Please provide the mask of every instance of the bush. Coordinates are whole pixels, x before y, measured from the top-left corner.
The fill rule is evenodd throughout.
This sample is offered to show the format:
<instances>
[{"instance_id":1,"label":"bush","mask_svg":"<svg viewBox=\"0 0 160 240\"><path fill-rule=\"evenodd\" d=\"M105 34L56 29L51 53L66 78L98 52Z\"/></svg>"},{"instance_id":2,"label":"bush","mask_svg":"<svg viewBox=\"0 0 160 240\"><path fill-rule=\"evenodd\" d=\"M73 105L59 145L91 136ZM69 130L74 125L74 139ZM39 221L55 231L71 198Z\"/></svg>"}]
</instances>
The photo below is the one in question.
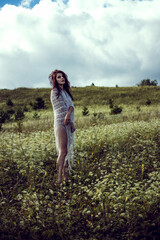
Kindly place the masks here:
<instances>
[{"instance_id":1,"label":"bush","mask_svg":"<svg viewBox=\"0 0 160 240\"><path fill-rule=\"evenodd\" d=\"M152 100L148 99L147 98L146 103L147 106L151 105L151 101Z\"/></svg>"},{"instance_id":2,"label":"bush","mask_svg":"<svg viewBox=\"0 0 160 240\"><path fill-rule=\"evenodd\" d=\"M15 119L16 121L23 120L25 117L23 110L20 108L15 112Z\"/></svg>"},{"instance_id":3,"label":"bush","mask_svg":"<svg viewBox=\"0 0 160 240\"><path fill-rule=\"evenodd\" d=\"M4 110L0 110L0 122L1 124L5 123L6 120L9 120L10 117L8 113L3 111Z\"/></svg>"},{"instance_id":4,"label":"bush","mask_svg":"<svg viewBox=\"0 0 160 240\"><path fill-rule=\"evenodd\" d=\"M28 109L26 105L25 105L23 109L24 112L28 112Z\"/></svg>"},{"instance_id":5,"label":"bush","mask_svg":"<svg viewBox=\"0 0 160 240\"><path fill-rule=\"evenodd\" d=\"M12 115L16 112L15 111L14 109L8 109L7 112L7 114Z\"/></svg>"},{"instance_id":6,"label":"bush","mask_svg":"<svg viewBox=\"0 0 160 240\"><path fill-rule=\"evenodd\" d=\"M118 105L114 105L113 108L112 108L110 113L111 115L116 114L120 114L122 112L122 108L117 106Z\"/></svg>"},{"instance_id":7,"label":"bush","mask_svg":"<svg viewBox=\"0 0 160 240\"><path fill-rule=\"evenodd\" d=\"M158 84L157 80L144 79L142 80L141 81L138 85L139 86L157 86Z\"/></svg>"},{"instance_id":8,"label":"bush","mask_svg":"<svg viewBox=\"0 0 160 240\"><path fill-rule=\"evenodd\" d=\"M7 119L8 121L10 117L8 113L3 111L4 110L0 110L0 130L2 130L2 124L6 122Z\"/></svg>"},{"instance_id":9,"label":"bush","mask_svg":"<svg viewBox=\"0 0 160 240\"><path fill-rule=\"evenodd\" d=\"M88 108L84 106L82 112L83 116L87 116L89 113L89 112Z\"/></svg>"},{"instance_id":10,"label":"bush","mask_svg":"<svg viewBox=\"0 0 160 240\"><path fill-rule=\"evenodd\" d=\"M36 102L34 102L32 107L33 107L34 110L40 109L44 109L45 108L45 104L44 100L40 97L38 97L37 99L36 97Z\"/></svg>"},{"instance_id":11,"label":"bush","mask_svg":"<svg viewBox=\"0 0 160 240\"><path fill-rule=\"evenodd\" d=\"M111 99L109 99L109 107L112 108L113 108L113 100Z\"/></svg>"},{"instance_id":12,"label":"bush","mask_svg":"<svg viewBox=\"0 0 160 240\"><path fill-rule=\"evenodd\" d=\"M11 99L8 99L6 103L8 105L6 106L10 106L13 107L14 105Z\"/></svg>"}]
</instances>

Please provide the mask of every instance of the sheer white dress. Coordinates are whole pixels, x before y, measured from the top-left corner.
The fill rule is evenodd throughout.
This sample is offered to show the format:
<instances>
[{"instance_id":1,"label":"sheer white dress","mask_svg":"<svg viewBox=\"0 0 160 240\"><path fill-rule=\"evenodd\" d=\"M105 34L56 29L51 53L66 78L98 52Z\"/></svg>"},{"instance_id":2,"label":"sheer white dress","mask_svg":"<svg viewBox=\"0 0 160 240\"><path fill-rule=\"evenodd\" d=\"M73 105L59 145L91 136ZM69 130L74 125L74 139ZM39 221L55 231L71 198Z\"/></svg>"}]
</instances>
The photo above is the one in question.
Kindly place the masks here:
<instances>
[{"instance_id":1,"label":"sheer white dress","mask_svg":"<svg viewBox=\"0 0 160 240\"><path fill-rule=\"evenodd\" d=\"M71 171L73 163L74 151L73 153L74 143L74 133L71 132L71 124L74 123L74 111L72 112L70 117L71 121L68 125L65 125L64 123L64 119L68 111L70 106L74 107L72 100L68 93L64 90L61 90L59 97L57 96L58 92L57 88L55 88L51 90L51 93L50 98L53 109L54 115L54 132L55 136L57 153L59 153L58 141L58 137L56 133L56 130L59 125L63 126L66 130L67 136L67 155L65 159L65 162L68 161L68 166L69 172Z\"/></svg>"}]
</instances>

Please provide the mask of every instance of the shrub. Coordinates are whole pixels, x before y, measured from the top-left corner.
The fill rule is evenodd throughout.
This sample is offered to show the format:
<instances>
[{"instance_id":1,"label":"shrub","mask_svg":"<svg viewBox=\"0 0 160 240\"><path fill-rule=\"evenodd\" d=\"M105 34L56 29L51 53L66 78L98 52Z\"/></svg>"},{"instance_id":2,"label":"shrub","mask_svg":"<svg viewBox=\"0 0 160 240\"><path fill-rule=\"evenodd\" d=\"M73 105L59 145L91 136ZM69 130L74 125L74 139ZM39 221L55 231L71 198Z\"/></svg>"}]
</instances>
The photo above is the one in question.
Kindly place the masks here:
<instances>
[{"instance_id":1,"label":"shrub","mask_svg":"<svg viewBox=\"0 0 160 240\"><path fill-rule=\"evenodd\" d=\"M2 110L0 110L0 130L2 130L2 124L6 122L5 121L9 119L10 118L9 115L10 114L8 114Z\"/></svg>"},{"instance_id":2,"label":"shrub","mask_svg":"<svg viewBox=\"0 0 160 240\"><path fill-rule=\"evenodd\" d=\"M4 110L0 110L0 122L1 124L6 123L4 122L10 118L8 113L3 111Z\"/></svg>"},{"instance_id":3,"label":"shrub","mask_svg":"<svg viewBox=\"0 0 160 240\"><path fill-rule=\"evenodd\" d=\"M15 112L15 110L13 109L8 109L7 112L9 115L13 115Z\"/></svg>"},{"instance_id":4,"label":"shrub","mask_svg":"<svg viewBox=\"0 0 160 240\"><path fill-rule=\"evenodd\" d=\"M158 84L157 80L144 79L142 80L141 81L138 85L139 86L157 86Z\"/></svg>"},{"instance_id":5,"label":"shrub","mask_svg":"<svg viewBox=\"0 0 160 240\"><path fill-rule=\"evenodd\" d=\"M117 106L118 105L114 105L113 108L112 108L110 113L111 115L116 114L120 114L122 112L122 108Z\"/></svg>"},{"instance_id":6,"label":"shrub","mask_svg":"<svg viewBox=\"0 0 160 240\"><path fill-rule=\"evenodd\" d=\"M45 104L44 100L40 97L38 97L37 99L36 97L36 102L34 102L32 107L33 107L34 110L40 109L44 109L45 108Z\"/></svg>"},{"instance_id":7,"label":"shrub","mask_svg":"<svg viewBox=\"0 0 160 240\"><path fill-rule=\"evenodd\" d=\"M136 107L137 111L139 111L140 113L141 109L140 106L138 106Z\"/></svg>"},{"instance_id":8,"label":"shrub","mask_svg":"<svg viewBox=\"0 0 160 240\"><path fill-rule=\"evenodd\" d=\"M8 105L6 106L10 106L13 107L14 105L11 99L8 99L6 103Z\"/></svg>"},{"instance_id":9,"label":"shrub","mask_svg":"<svg viewBox=\"0 0 160 240\"><path fill-rule=\"evenodd\" d=\"M33 115L34 120L35 119L39 119L40 117L41 116L37 114L37 113L36 111Z\"/></svg>"},{"instance_id":10,"label":"shrub","mask_svg":"<svg viewBox=\"0 0 160 240\"><path fill-rule=\"evenodd\" d=\"M87 116L89 113L89 111L87 107L85 106L84 105L82 112L83 116Z\"/></svg>"},{"instance_id":11,"label":"shrub","mask_svg":"<svg viewBox=\"0 0 160 240\"><path fill-rule=\"evenodd\" d=\"M15 119L16 121L23 120L25 117L23 110L20 108L15 112Z\"/></svg>"},{"instance_id":12,"label":"shrub","mask_svg":"<svg viewBox=\"0 0 160 240\"><path fill-rule=\"evenodd\" d=\"M112 108L113 108L113 100L111 99L109 99L109 107Z\"/></svg>"},{"instance_id":13,"label":"shrub","mask_svg":"<svg viewBox=\"0 0 160 240\"><path fill-rule=\"evenodd\" d=\"M23 109L24 112L28 112L28 109L26 105L25 105Z\"/></svg>"},{"instance_id":14,"label":"shrub","mask_svg":"<svg viewBox=\"0 0 160 240\"><path fill-rule=\"evenodd\" d=\"M147 98L146 103L147 106L151 105L151 101L152 100L148 99Z\"/></svg>"}]
</instances>

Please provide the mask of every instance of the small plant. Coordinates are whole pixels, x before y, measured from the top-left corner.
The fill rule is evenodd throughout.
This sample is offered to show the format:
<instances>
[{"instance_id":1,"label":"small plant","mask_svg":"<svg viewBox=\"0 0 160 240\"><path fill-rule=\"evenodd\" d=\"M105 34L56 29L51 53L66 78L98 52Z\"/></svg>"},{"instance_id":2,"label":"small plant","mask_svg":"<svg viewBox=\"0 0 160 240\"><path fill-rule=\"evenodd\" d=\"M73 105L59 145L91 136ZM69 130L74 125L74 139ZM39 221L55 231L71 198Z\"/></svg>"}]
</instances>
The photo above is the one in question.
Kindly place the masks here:
<instances>
[{"instance_id":1,"label":"small plant","mask_svg":"<svg viewBox=\"0 0 160 240\"><path fill-rule=\"evenodd\" d=\"M11 99L8 99L6 103L7 105L8 106L13 107L14 105Z\"/></svg>"},{"instance_id":2,"label":"small plant","mask_svg":"<svg viewBox=\"0 0 160 240\"><path fill-rule=\"evenodd\" d=\"M151 100L148 98L146 101L146 105L149 106L151 105Z\"/></svg>"},{"instance_id":3,"label":"small plant","mask_svg":"<svg viewBox=\"0 0 160 240\"><path fill-rule=\"evenodd\" d=\"M113 108L113 100L111 99L109 99L109 107L112 108Z\"/></svg>"},{"instance_id":4,"label":"small plant","mask_svg":"<svg viewBox=\"0 0 160 240\"><path fill-rule=\"evenodd\" d=\"M36 119L40 119L40 114L39 116L37 112L36 111L33 115L33 118Z\"/></svg>"},{"instance_id":5,"label":"small plant","mask_svg":"<svg viewBox=\"0 0 160 240\"><path fill-rule=\"evenodd\" d=\"M28 112L28 109L26 105L25 105L23 109L24 112Z\"/></svg>"},{"instance_id":6,"label":"small plant","mask_svg":"<svg viewBox=\"0 0 160 240\"><path fill-rule=\"evenodd\" d=\"M89 113L89 111L87 107L85 106L84 105L82 112L83 116L87 116Z\"/></svg>"},{"instance_id":7,"label":"small plant","mask_svg":"<svg viewBox=\"0 0 160 240\"><path fill-rule=\"evenodd\" d=\"M23 128L23 124L22 120L18 120L16 123L16 129L18 132L22 132Z\"/></svg>"},{"instance_id":8,"label":"small plant","mask_svg":"<svg viewBox=\"0 0 160 240\"><path fill-rule=\"evenodd\" d=\"M38 97L37 99L36 97L36 102L34 102L32 107L33 107L34 110L40 109L44 109L45 108L45 104L44 100L40 97Z\"/></svg>"},{"instance_id":9,"label":"small plant","mask_svg":"<svg viewBox=\"0 0 160 240\"><path fill-rule=\"evenodd\" d=\"M8 113L3 111L4 110L0 110L0 131L2 128L2 124L6 122L6 120L10 120L8 119L10 118Z\"/></svg>"},{"instance_id":10,"label":"small plant","mask_svg":"<svg viewBox=\"0 0 160 240\"><path fill-rule=\"evenodd\" d=\"M23 110L20 108L15 112L15 119L16 121L23 120L25 117Z\"/></svg>"},{"instance_id":11,"label":"small plant","mask_svg":"<svg viewBox=\"0 0 160 240\"><path fill-rule=\"evenodd\" d=\"M97 116L98 119L104 119L105 118L105 114L101 112L99 112Z\"/></svg>"},{"instance_id":12,"label":"small plant","mask_svg":"<svg viewBox=\"0 0 160 240\"><path fill-rule=\"evenodd\" d=\"M16 112L15 111L14 109L9 109L8 111L7 109L7 114L12 115Z\"/></svg>"},{"instance_id":13,"label":"small plant","mask_svg":"<svg viewBox=\"0 0 160 240\"><path fill-rule=\"evenodd\" d=\"M114 105L113 108L112 108L110 113L111 115L116 114L120 114L122 112L122 108L117 106L118 105Z\"/></svg>"},{"instance_id":14,"label":"small plant","mask_svg":"<svg viewBox=\"0 0 160 240\"><path fill-rule=\"evenodd\" d=\"M95 118L97 115L97 113L94 112L93 115Z\"/></svg>"},{"instance_id":15,"label":"small plant","mask_svg":"<svg viewBox=\"0 0 160 240\"><path fill-rule=\"evenodd\" d=\"M137 111L139 111L140 113L141 109L140 106L138 106L136 107Z\"/></svg>"}]
</instances>

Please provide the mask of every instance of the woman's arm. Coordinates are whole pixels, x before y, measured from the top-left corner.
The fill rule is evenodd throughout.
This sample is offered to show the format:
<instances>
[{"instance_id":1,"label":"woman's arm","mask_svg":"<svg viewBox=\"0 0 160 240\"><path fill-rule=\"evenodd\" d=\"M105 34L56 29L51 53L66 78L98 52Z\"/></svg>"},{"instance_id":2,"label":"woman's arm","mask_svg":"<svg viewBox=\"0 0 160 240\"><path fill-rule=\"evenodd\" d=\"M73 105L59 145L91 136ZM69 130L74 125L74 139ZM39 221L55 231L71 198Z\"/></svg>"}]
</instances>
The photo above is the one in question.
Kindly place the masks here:
<instances>
[{"instance_id":1,"label":"woman's arm","mask_svg":"<svg viewBox=\"0 0 160 240\"><path fill-rule=\"evenodd\" d=\"M64 124L67 125L71 122L70 118L71 114L74 110L73 106L70 106L66 115L64 119Z\"/></svg>"},{"instance_id":2,"label":"woman's arm","mask_svg":"<svg viewBox=\"0 0 160 240\"><path fill-rule=\"evenodd\" d=\"M57 89L53 89L51 92L51 94L50 98L54 111L56 114L57 115L62 117L63 114L64 116L65 117L67 111L67 107L65 105L63 100L61 96L57 97L58 90Z\"/></svg>"}]
</instances>

